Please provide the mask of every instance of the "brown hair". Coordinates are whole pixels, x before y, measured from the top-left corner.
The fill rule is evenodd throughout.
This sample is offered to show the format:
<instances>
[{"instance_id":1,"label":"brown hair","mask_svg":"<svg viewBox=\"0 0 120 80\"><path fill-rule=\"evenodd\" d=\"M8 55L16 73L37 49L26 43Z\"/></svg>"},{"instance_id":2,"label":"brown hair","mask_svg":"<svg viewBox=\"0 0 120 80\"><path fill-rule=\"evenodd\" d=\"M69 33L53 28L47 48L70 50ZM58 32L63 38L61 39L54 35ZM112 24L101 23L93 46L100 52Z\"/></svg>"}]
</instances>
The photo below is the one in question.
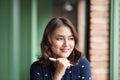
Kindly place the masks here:
<instances>
[{"instance_id":1,"label":"brown hair","mask_svg":"<svg viewBox=\"0 0 120 80\"><path fill-rule=\"evenodd\" d=\"M39 59L40 63L44 65L48 65L52 62L48 60L50 56L51 58L52 56L52 52L50 48L50 44L48 39L48 35L49 37L52 33L53 32L58 28L62 26L63 25L64 25L70 28L72 32L73 36L75 40L75 46L73 50L68 58L68 61L69 59L70 63L74 63L78 61L81 56L81 52L77 50L76 46L78 42L78 35L76 30L74 26L71 21L64 17L55 17L51 19L48 23L44 31L43 38L41 42L41 45L42 55Z\"/></svg>"}]
</instances>

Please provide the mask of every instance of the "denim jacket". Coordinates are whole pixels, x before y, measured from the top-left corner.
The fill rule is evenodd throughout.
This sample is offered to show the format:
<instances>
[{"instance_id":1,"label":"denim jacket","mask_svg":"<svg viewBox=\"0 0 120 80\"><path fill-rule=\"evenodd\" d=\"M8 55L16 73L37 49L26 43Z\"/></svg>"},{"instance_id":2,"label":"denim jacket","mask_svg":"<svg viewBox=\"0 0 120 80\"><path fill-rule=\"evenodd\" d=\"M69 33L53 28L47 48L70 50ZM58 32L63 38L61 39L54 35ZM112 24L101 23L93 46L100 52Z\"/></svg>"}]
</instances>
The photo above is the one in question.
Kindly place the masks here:
<instances>
[{"instance_id":1,"label":"denim jacket","mask_svg":"<svg viewBox=\"0 0 120 80\"><path fill-rule=\"evenodd\" d=\"M61 80L92 80L90 67L89 62L85 57L81 57L79 61L79 62L72 66L68 69L66 71L64 75ZM30 80L52 80L52 77L55 71L55 67L52 65L50 65L46 67L41 66L38 61L37 61L33 63L30 68Z\"/></svg>"}]
</instances>

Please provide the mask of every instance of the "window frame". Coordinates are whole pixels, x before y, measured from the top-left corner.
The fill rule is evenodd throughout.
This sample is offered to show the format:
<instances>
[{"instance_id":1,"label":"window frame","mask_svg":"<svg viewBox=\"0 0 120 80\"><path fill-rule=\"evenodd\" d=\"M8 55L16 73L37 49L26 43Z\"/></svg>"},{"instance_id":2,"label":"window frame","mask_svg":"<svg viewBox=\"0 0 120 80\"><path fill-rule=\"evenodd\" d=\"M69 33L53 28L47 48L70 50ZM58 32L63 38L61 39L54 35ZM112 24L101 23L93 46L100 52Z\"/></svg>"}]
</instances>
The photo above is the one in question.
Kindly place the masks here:
<instances>
[{"instance_id":1,"label":"window frame","mask_svg":"<svg viewBox=\"0 0 120 80\"><path fill-rule=\"evenodd\" d=\"M110 80L119 80L119 0L110 0L111 5L110 6Z\"/></svg>"}]
</instances>

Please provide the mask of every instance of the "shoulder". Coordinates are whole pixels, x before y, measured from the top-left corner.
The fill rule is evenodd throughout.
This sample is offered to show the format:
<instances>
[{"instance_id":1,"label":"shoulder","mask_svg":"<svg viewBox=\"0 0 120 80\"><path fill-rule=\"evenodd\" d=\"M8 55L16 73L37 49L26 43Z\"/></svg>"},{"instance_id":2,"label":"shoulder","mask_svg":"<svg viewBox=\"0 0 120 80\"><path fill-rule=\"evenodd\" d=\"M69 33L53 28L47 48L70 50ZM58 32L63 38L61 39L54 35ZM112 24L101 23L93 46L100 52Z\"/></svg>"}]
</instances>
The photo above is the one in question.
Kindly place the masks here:
<instances>
[{"instance_id":1,"label":"shoulder","mask_svg":"<svg viewBox=\"0 0 120 80\"><path fill-rule=\"evenodd\" d=\"M31 67L35 67L39 66L39 61L36 61L32 63L31 66Z\"/></svg>"},{"instance_id":2,"label":"shoulder","mask_svg":"<svg viewBox=\"0 0 120 80\"><path fill-rule=\"evenodd\" d=\"M89 63L88 59L84 56L82 56L79 61L81 62L79 63Z\"/></svg>"},{"instance_id":3,"label":"shoulder","mask_svg":"<svg viewBox=\"0 0 120 80\"><path fill-rule=\"evenodd\" d=\"M89 66L90 65L88 59L84 56L80 58L79 63L80 66L85 65L85 66Z\"/></svg>"},{"instance_id":4,"label":"shoulder","mask_svg":"<svg viewBox=\"0 0 120 80\"><path fill-rule=\"evenodd\" d=\"M32 63L30 67L30 80L39 80L37 79L42 80L43 80L43 72L45 71L43 67L41 67L43 66L39 64L39 61L36 61Z\"/></svg>"},{"instance_id":5,"label":"shoulder","mask_svg":"<svg viewBox=\"0 0 120 80\"><path fill-rule=\"evenodd\" d=\"M39 61L36 61L32 63L30 67L30 70L38 70L42 67L39 63Z\"/></svg>"},{"instance_id":6,"label":"shoulder","mask_svg":"<svg viewBox=\"0 0 120 80\"><path fill-rule=\"evenodd\" d=\"M49 66L45 66L41 64L40 64L39 60L34 62L33 62L30 67L30 70L38 71L45 70L47 68L49 68Z\"/></svg>"}]
</instances>

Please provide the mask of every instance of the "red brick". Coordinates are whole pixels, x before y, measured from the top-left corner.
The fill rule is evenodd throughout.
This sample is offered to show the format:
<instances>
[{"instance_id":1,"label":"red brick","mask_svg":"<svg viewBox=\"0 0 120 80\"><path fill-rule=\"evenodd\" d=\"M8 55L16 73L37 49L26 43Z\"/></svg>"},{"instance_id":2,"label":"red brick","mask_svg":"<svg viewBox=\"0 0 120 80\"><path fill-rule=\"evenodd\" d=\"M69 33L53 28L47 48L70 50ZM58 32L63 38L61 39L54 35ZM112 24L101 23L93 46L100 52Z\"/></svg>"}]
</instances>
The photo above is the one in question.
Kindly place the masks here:
<instances>
[{"instance_id":1,"label":"red brick","mask_svg":"<svg viewBox=\"0 0 120 80\"><path fill-rule=\"evenodd\" d=\"M94 75L97 74L101 75L104 74L104 75L109 73L109 70L106 68L101 69L97 68L91 68L92 75L93 73Z\"/></svg>"},{"instance_id":2,"label":"red brick","mask_svg":"<svg viewBox=\"0 0 120 80\"><path fill-rule=\"evenodd\" d=\"M90 61L109 61L109 56L108 55L104 56L96 55L91 55L90 57Z\"/></svg>"},{"instance_id":3,"label":"red brick","mask_svg":"<svg viewBox=\"0 0 120 80\"><path fill-rule=\"evenodd\" d=\"M93 17L103 17L108 18L109 17L109 13L105 11L91 11L90 15L91 19Z\"/></svg>"},{"instance_id":4,"label":"red brick","mask_svg":"<svg viewBox=\"0 0 120 80\"><path fill-rule=\"evenodd\" d=\"M91 5L92 4L95 4L100 5L100 4L102 5L105 4L103 5L107 4L105 5L109 4L109 0L90 0Z\"/></svg>"},{"instance_id":5,"label":"red brick","mask_svg":"<svg viewBox=\"0 0 120 80\"><path fill-rule=\"evenodd\" d=\"M93 80L109 80L109 79L108 76L107 78L108 74L104 75L106 74L95 74L92 76Z\"/></svg>"},{"instance_id":6,"label":"red brick","mask_svg":"<svg viewBox=\"0 0 120 80\"><path fill-rule=\"evenodd\" d=\"M108 63L110 62L106 61L92 61L90 62L91 68L99 68L99 69L103 68L108 69L109 68L109 64Z\"/></svg>"},{"instance_id":7,"label":"red brick","mask_svg":"<svg viewBox=\"0 0 120 80\"><path fill-rule=\"evenodd\" d=\"M108 55L109 53L109 51L105 49L103 50L99 50L91 49L89 51L91 56L92 55Z\"/></svg>"},{"instance_id":8,"label":"red brick","mask_svg":"<svg viewBox=\"0 0 120 80\"><path fill-rule=\"evenodd\" d=\"M104 43L108 43L109 42L107 37L105 36L91 36L90 38L90 42L91 42L102 43L100 44Z\"/></svg>"},{"instance_id":9,"label":"red brick","mask_svg":"<svg viewBox=\"0 0 120 80\"><path fill-rule=\"evenodd\" d=\"M108 23L104 24L100 24L94 23L95 24L90 24L90 29L93 30L108 30L109 28L109 24Z\"/></svg>"},{"instance_id":10,"label":"red brick","mask_svg":"<svg viewBox=\"0 0 120 80\"><path fill-rule=\"evenodd\" d=\"M110 32L109 27L109 8L110 10L109 6L110 0L90 0L90 37L89 42L90 42L89 46L90 44L89 50L90 58L90 62L92 74L93 80L109 80L109 57L110 59L109 52L109 30Z\"/></svg>"},{"instance_id":11,"label":"red brick","mask_svg":"<svg viewBox=\"0 0 120 80\"><path fill-rule=\"evenodd\" d=\"M90 11L107 11L105 12L109 11L109 9L108 5L91 5Z\"/></svg>"},{"instance_id":12,"label":"red brick","mask_svg":"<svg viewBox=\"0 0 120 80\"><path fill-rule=\"evenodd\" d=\"M109 22L110 21L106 18L103 17L99 18L97 17L93 17L90 19L90 23L93 24L94 24L94 23L99 25L100 24L108 24Z\"/></svg>"},{"instance_id":13,"label":"red brick","mask_svg":"<svg viewBox=\"0 0 120 80\"><path fill-rule=\"evenodd\" d=\"M94 43L90 44L90 46L91 49L101 50L108 49L109 48L108 43Z\"/></svg>"},{"instance_id":14,"label":"red brick","mask_svg":"<svg viewBox=\"0 0 120 80\"><path fill-rule=\"evenodd\" d=\"M90 35L91 37L95 36L99 36L104 38L109 36L109 34L108 30L92 30L90 31Z\"/></svg>"}]
</instances>

